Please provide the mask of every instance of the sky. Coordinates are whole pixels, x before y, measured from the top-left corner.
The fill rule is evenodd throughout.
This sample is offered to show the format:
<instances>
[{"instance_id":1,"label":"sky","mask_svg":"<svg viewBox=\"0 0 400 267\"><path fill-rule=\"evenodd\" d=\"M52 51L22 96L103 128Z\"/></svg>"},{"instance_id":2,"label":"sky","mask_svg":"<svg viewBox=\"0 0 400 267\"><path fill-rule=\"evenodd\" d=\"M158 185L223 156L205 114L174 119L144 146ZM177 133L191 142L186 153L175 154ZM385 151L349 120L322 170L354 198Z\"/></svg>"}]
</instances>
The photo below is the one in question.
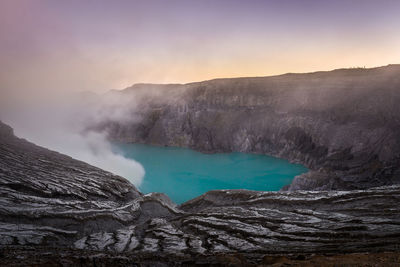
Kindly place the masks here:
<instances>
[{"instance_id":1,"label":"sky","mask_svg":"<svg viewBox=\"0 0 400 267\"><path fill-rule=\"evenodd\" d=\"M375 67L400 62L400 1L394 0L263 0L148 0L144 1L126 0L0 0L0 86L3 99L13 94L34 94L40 91L88 91L102 92L112 89L121 89L140 82L163 83L184 83L223 77L263 76L292 72L306 72L347 67Z\"/></svg>"}]
</instances>

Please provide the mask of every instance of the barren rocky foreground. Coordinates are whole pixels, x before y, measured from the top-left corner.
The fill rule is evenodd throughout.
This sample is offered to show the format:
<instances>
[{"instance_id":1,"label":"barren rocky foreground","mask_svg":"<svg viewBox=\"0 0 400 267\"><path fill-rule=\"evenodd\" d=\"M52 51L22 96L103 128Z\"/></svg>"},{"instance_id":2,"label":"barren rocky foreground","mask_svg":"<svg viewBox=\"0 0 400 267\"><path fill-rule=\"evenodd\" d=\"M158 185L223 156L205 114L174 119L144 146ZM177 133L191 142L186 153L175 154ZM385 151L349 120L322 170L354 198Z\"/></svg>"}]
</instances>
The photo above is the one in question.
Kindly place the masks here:
<instances>
[{"instance_id":1,"label":"barren rocky foreground","mask_svg":"<svg viewBox=\"0 0 400 267\"><path fill-rule=\"evenodd\" d=\"M178 207L162 194L143 195L125 179L61 154L40 147L14 136L11 127L0 123L0 265L7 266L23 265L106 266L138 266L217 265L250 266L275 264L275 266L328 265L337 262L356 266L372 263L383 266L396 266L399 260L400 232L400 186L395 185L352 191L330 191L262 192L238 190L211 191Z\"/></svg>"}]
</instances>

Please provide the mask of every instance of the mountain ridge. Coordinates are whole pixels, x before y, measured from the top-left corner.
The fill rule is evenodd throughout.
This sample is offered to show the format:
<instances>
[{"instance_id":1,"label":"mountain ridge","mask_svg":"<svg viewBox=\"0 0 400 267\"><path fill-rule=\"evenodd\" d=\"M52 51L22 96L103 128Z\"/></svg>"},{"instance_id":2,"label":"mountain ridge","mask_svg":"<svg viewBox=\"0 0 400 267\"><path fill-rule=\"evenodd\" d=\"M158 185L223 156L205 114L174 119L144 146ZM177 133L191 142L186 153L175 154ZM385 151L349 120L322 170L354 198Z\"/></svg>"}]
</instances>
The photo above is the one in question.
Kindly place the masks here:
<instances>
[{"instance_id":1,"label":"mountain ridge","mask_svg":"<svg viewBox=\"0 0 400 267\"><path fill-rule=\"evenodd\" d=\"M221 80L249 79L262 79L278 77L292 75L309 75L326 74L338 72L354 72L359 71L357 72L363 71L365 72L377 70L381 70L391 68L400 69L400 64L387 64L389 65L366 68L367 67L356 67L340 68L329 70L321 71L299 72L290 72L272 75L248 76L232 77L228 78L224 77L208 79L204 80L185 83L153 83L141 82L135 83L127 87L120 89L112 89L108 91L117 91L122 92L129 89L136 87L145 86L182 86L202 83Z\"/></svg>"}]
</instances>

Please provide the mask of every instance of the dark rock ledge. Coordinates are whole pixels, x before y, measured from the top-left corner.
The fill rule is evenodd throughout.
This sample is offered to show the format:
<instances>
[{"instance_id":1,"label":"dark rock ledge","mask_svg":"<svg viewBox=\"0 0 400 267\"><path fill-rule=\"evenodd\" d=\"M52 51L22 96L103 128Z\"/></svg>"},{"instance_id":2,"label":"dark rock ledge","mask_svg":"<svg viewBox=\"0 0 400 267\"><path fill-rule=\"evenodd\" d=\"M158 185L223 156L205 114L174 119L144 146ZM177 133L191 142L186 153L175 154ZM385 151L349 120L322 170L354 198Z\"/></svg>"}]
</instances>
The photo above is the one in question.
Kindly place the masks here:
<instances>
[{"instance_id":1,"label":"dark rock ledge","mask_svg":"<svg viewBox=\"0 0 400 267\"><path fill-rule=\"evenodd\" d=\"M366 190L318 192L308 191L284 192L261 192L241 190L211 191L178 207L162 194L143 195L125 179L66 156L37 146L14 136L10 127L0 123L0 266L55 265L73 266L80 265L101 266L112 265L116 266L211 265L252 266L259 264L294 265L309 262L319 263L340 262L347 263L374 262L378 265L382 262L389 266L399 260L400 238L400 185L386 186Z\"/></svg>"}]
</instances>

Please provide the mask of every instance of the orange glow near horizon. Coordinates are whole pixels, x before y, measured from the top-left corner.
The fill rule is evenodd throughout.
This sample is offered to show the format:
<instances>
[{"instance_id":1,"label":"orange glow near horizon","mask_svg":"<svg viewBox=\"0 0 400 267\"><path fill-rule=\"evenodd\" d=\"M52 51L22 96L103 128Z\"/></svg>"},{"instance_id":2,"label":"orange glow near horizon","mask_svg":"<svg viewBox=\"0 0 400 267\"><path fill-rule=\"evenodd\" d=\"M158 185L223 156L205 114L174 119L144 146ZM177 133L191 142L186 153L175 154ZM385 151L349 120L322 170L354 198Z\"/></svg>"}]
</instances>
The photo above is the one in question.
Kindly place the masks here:
<instances>
[{"instance_id":1,"label":"orange glow near horizon","mask_svg":"<svg viewBox=\"0 0 400 267\"><path fill-rule=\"evenodd\" d=\"M254 0L246 1L230 0L228 5L227 0L182 1L178 0L164 1L157 0L145 1L56 1L2 0L0 4L0 92L24 92L28 90L86 90L102 92L112 89L122 89L136 83L185 83L220 78L276 75L291 72L309 72L354 67L373 67L400 63L400 17L398 13L400 2L391 0L319 1L315 0L293 1Z\"/></svg>"}]
</instances>

